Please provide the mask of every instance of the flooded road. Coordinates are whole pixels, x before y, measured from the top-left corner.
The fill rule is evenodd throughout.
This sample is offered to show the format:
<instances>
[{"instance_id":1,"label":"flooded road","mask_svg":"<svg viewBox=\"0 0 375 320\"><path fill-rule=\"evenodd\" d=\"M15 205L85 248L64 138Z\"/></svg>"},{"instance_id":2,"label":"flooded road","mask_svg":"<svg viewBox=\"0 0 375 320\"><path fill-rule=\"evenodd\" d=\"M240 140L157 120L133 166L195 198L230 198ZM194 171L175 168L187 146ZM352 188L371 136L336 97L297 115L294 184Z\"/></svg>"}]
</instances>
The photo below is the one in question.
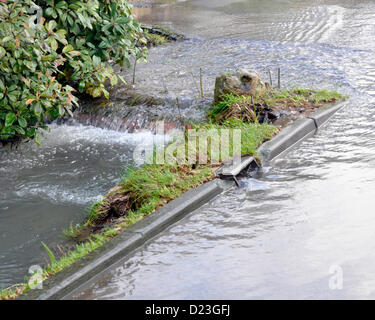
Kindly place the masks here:
<instances>
[{"instance_id":1,"label":"flooded road","mask_svg":"<svg viewBox=\"0 0 375 320\"><path fill-rule=\"evenodd\" d=\"M156 22L188 33L197 38L174 45L168 45L150 53L149 79L140 79L140 85L152 84L156 80L155 70L167 70L165 77L173 80L176 90L189 87L176 85L190 78L182 70L204 67L207 92L211 92L212 80L219 71L231 70L241 65L250 65L265 75L268 67L278 65L283 71L283 85L335 88L351 97L333 119L315 135L287 154L266 165L262 174L255 179L243 179L241 189L232 190L218 197L155 238L133 254L98 276L79 292L66 298L83 299L319 299L375 298L375 103L375 3L371 1L188 1L159 5L138 15L146 22Z\"/></svg>"},{"instance_id":2,"label":"flooded road","mask_svg":"<svg viewBox=\"0 0 375 320\"><path fill-rule=\"evenodd\" d=\"M135 13L144 23L161 25L172 28L192 37L206 39L224 39L265 40L283 42L327 43L366 49L375 45L369 35L374 31L375 23L373 18L374 2L370 0L238 0L188 0L186 1L160 1L151 8L136 8Z\"/></svg>"}]
</instances>

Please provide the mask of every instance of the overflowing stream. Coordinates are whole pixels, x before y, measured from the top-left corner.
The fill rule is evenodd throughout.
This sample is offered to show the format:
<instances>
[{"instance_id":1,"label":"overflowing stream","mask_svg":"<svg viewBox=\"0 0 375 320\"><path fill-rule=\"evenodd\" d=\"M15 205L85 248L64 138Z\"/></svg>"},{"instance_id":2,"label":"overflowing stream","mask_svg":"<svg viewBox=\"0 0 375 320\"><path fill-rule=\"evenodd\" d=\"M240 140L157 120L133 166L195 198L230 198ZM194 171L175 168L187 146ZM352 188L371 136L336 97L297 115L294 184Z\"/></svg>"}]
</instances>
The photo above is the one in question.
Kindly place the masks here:
<instances>
[{"instance_id":1,"label":"overflowing stream","mask_svg":"<svg viewBox=\"0 0 375 320\"><path fill-rule=\"evenodd\" d=\"M140 80L140 84L158 88L156 71L169 70L171 91L180 82L191 81L187 88L194 90L193 81L183 73L189 70L196 74L200 67L204 68L205 87L209 93L215 74L247 63L265 75L268 68L281 66L283 84L324 88L334 88L351 96L345 105L324 128L287 154L266 165L257 178L243 178L242 187L221 195L153 239L136 252L105 271L69 298L90 299L240 299L293 298L300 299L375 298L375 194L375 3L371 1L314 1L196 0L192 1L170 1L137 11L138 16L147 23L157 23L188 33L191 37L190 41L159 48L151 53L149 67L141 66L149 71L149 77Z\"/></svg>"},{"instance_id":2,"label":"overflowing stream","mask_svg":"<svg viewBox=\"0 0 375 320\"><path fill-rule=\"evenodd\" d=\"M71 244L63 235L63 229L68 229L69 225L81 222L86 214L86 208L94 202L100 200L104 194L118 182L125 167L133 164L133 148L140 143L145 144L157 137L148 132L141 132L132 134L79 125L59 125L53 124L50 128L50 132L46 133L40 148L31 142L21 145L15 150L0 149L0 239L0 287L22 281L31 265L45 265L48 261L41 243L43 240L51 249L62 248L54 252L61 255Z\"/></svg>"},{"instance_id":3,"label":"overflowing stream","mask_svg":"<svg viewBox=\"0 0 375 320\"><path fill-rule=\"evenodd\" d=\"M321 130L290 153L268 164L256 179L242 179L242 187L221 195L154 239L90 283L80 292L68 298L95 299L172 298L370 298L375 296L375 201L374 196L375 168L375 3L370 0L261 0L195 0L191 1L160 1L151 8L138 9L135 14L146 23L163 25L189 35L190 40L165 45L150 50L149 62L137 66L135 89L165 99L169 113L200 120L212 96L215 77L222 72L246 65L253 67L267 80L269 70L274 73L279 66L282 71L282 87L292 86L335 89L350 96L345 107ZM64 241L61 230L85 217L85 208L116 184L124 167L132 163L132 151L137 144L152 141L154 137L150 132L122 132L112 123L109 129L80 125L74 122L60 126L53 124L41 147L28 143L11 152L0 148L0 287L21 281L31 265L44 263L45 256L41 241L52 247ZM333 271L342 271L344 288L333 290L329 287ZM142 105L143 114L160 114L161 106L146 108ZM199 79L201 68L205 97L199 97ZM128 81L133 76L125 74Z\"/></svg>"}]
</instances>

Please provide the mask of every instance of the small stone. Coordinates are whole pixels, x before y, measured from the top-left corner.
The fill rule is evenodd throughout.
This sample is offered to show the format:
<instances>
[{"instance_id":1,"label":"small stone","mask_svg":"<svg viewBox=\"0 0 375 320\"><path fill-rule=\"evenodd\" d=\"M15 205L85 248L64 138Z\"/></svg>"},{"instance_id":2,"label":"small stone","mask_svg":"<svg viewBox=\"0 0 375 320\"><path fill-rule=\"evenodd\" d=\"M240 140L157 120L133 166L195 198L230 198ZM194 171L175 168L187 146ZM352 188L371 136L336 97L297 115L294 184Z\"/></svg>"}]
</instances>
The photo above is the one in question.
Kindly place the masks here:
<instances>
[{"instance_id":1,"label":"small stone","mask_svg":"<svg viewBox=\"0 0 375 320\"><path fill-rule=\"evenodd\" d=\"M253 95L262 94L268 90L266 84L262 80L259 75L255 70L247 68L242 67L237 70L235 74L231 74L227 73L220 76L216 78L215 86L214 99L214 103L217 103L221 101L222 97L228 94L241 95Z\"/></svg>"}]
</instances>

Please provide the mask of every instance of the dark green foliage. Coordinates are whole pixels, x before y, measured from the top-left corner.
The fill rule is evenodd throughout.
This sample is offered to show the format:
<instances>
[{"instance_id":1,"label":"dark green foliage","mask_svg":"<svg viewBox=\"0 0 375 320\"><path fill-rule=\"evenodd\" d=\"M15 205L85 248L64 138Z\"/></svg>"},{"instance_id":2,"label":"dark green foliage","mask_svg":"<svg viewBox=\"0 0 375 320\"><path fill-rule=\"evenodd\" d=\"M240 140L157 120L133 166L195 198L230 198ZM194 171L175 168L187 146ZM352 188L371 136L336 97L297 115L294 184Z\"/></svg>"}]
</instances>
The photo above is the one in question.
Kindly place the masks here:
<instances>
[{"instance_id":1,"label":"dark green foliage","mask_svg":"<svg viewBox=\"0 0 375 320\"><path fill-rule=\"evenodd\" d=\"M74 82L79 92L85 92L97 98L103 94L108 97L108 93L103 86L108 79L113 86L117 83L117 77L111 67L107 62L111 59L116 63L130 67L132 60L132 56L137 59L145 57L146 51L144 44L148 41L141 36L142 30L131 14L131 7L126 0L66 0L40 0L36 3L43 8L43 16L48 20L55 20L59 28L66 30L69 45L63 49L69 58L64 69L64 81Z\"/></svg>"},{"instance_id":2,"label":"dark green foliage","mask_svg":"<svg viewBox=\"0 0 375 320\"><path fill-rule=\"evenodd\" d=\"M74 89L68 85L64 86L56 80L56 76L58 72L58 67L64 64L65 59L64 54L57 52L53 45L56 41L62 45L68 44L63 31L56 28L56 24L52 21L34 25L27 14L31 1L8 1L7 4L0 3L0 125L0 142L18 140L23 137L35 138L38 143L38 129L43 127L44 118L54 119L70 111L75 100L70 92Z\"/></svg>"},{"instance_id":3,"label":"dark green foliage","mask_svg":"<svg viewBox=\"0 0 375 320\"><path fill-rule=\"evenodd\" d=\"M0 1L0 143L6 143L21 140L25 138L34 139L39 144L40 128L46 128L43 124L47 120L52 120L71 112L76 99L71 92L77 90L98 97L103 94L107 97L109 95L104 86L106 82L116 86L118 80L108 60L130 67L132 57L136 59L145 58L146 49L143 44L147 39L141 38L142 30L134 20L127 0L84 0L64 1L42 0L34 2L30 0L21 1L15 0ZM43 19L37 19L37 5L43 15Z\"/></svg>"}]
</instances>

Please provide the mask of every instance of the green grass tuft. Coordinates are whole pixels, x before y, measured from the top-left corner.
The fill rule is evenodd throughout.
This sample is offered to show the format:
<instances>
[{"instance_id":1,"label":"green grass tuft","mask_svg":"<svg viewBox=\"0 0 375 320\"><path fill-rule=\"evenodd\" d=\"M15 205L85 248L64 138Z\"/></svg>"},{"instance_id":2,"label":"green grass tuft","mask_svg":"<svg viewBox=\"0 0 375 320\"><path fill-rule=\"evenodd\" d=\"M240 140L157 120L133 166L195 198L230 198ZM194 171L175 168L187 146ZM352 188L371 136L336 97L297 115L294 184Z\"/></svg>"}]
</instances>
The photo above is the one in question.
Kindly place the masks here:
<instances>
[{"instance_id":1,"label":"green grass tuft","mask_svg":"<svg viewBox=\"0 0 375 320\"><path fill-rule=\"evenodd\" d=\"M54 254L53 253L46 244L42 241L41 243L42 245L46 251L50 259L50 263L51 265L55 265L56 263L56 259Z\"/></svg>"},{"instance_id":2,"label":"green grass tuft","mask_svg":"<svg viewBox=\"0 0 375 320\"><path fill-rule=\"evenodd\" d=\"M200 168L194 173L187 167L180 167L176 165L164 165L148 164L137 170L131 169L128 173L122 180L120 184L122 192L129 193L133 203L132 207L137 208L138 211L144 214L150 213L159 205L163 204L163 202L172 200L191 188L195 187L214 176L211 168Z\"/></svg>"},{"instance_id":3,"label":"green grass tuft","mask_svg":"<svg viewBox=\"0 0 375 320\"><path fill-rule=\"evenodd\" d=\"M247 155L258 156L256 150L262 143L270 139L277 133L278 129L274 126L269 124L252 123L242 122L241 120L230 118L225 121L225 123L221 124L210 123L198 126L201 128L209 130L210 129L215 129L219 130L224 129L241 129L241 155L243 156ZM233 155L233 142L230 137L230 152L229 156L232 157ZM228 159L223 159L220 154L220 158L223 162Z\"/></svg>"},{"instance_id":4,"label":"green grass tuft","mask_svg":"<svg viewBox=\"0 0 375 320\"><path fill-rule=\"evenodd\" d=\"M107 214L106 206L107 202L105 198L100 201L96 202L92 205L89 207L88 212L87 220L85 224L85 226L94 226L97 221L101 221Z\"/></svg>"},{"instance_id":5,"label":"green grass tuft","mask_svg":"<svg viewBox=\"0 0 375 320\"><path fill-rule=\"evenodd\" d=\"M315 91L312 97L313 102L316 104L326 103L333 102L347 98L347 96L341 94L336 91L322 90L318 90L320 91Z\"/></svg>"}]
</instances>

